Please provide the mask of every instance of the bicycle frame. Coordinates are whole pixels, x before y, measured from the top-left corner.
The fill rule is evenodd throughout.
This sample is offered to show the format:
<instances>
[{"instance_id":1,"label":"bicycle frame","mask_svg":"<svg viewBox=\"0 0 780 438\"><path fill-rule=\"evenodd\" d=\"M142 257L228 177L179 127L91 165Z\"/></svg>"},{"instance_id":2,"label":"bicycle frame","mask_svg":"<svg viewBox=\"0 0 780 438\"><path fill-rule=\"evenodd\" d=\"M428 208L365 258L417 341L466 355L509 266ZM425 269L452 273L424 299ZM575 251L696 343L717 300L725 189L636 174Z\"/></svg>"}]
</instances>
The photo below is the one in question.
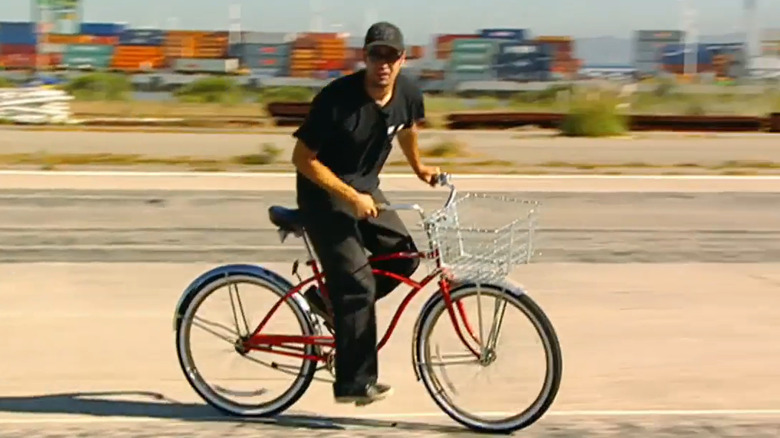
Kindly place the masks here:
<instances>
[{"instance_id":1,"label":"bicycle frame","mask_svg":"<svg viewBox=\"0 0 780 438\"><path fill-rule=\"evenodd\" d=\"M268 352L315 361L327 361L327 355L323 354L312 355L304 353L300 350L288 344L307 345L314 345L335 348L335 340L333 336L317 336L266 334L259 334L282 303L291 298L293 294L298 293L308 284L316 281L324 294L327 298L327 290L322 281L324 275L320 270L315 260L309 259L306 264L314 271L312 276L300 282L276 302L256 328L243 343L244 349ZM479 344L480 343L466 317L462 303L453 303L450 296L450 282L447 277L447 271L439 266L418 283L410 278L390 272L377 269L371 269L375 275L391 277L402 282L411 288L395 312L383 336L378 344L377 349L381 350L387 343L391 337L401 317L409 304L415 296L438 276L439 289L437 293L442 293L454 328L459 338L475 357L479 357L480 353L467 342L456 316L456 309L470 338ZM417 252L413 253L405 252L401 252L380 256L370 257L368 261L377 261L407 258L433 259L436 255L429 253ZM294 351L284 351L279 348L290 350Z\"/></svg>"},{"instance_id":2,"label":"bicycle frame","mask_svg":"<svg viewBox=\"0 0 780 438\"><path fill-rule=\"evenodd\" d=\"M432 247L426 252L401 252L369 257L369 262L399 259L417 258L436 261L436 268L418 283L408 277L377 269L371 269L374 275L390 277L412 287L395 312L387 328L376 349L381 350L390 339L403 313L413 298L438 276L438 293L442 293L452 323L458 337L475 357L480 358L481 354L468 343L457 319L455 311L456 308L469 337L479 345L481 342L477 337L467 319L461 302L453 304L450 294L450 277L438 258L438 251ZM265 334L260 333L280 305L312 282L316 282L324 297L328 297L327 288L323 281L324 275L316 261L307 237L304 233L298 237L303 238L309 256L306 265L312 269L312 276L300 282L279 299L253 332L242 343L243 349L268 352L315 361L328 361L328 354L306 355L303 348L295 348L288 344L294 344L305 346L311 345L335 348L335 340L333 336L316 336ZM455 188L449 184L448 174L439 175L439 184L450 186L451 192L445 205L449 205L454 200ZM422 215L422 209L416 205L388 205L379 207L389 209L415 209Z\"/></svg>"}]
</instances>

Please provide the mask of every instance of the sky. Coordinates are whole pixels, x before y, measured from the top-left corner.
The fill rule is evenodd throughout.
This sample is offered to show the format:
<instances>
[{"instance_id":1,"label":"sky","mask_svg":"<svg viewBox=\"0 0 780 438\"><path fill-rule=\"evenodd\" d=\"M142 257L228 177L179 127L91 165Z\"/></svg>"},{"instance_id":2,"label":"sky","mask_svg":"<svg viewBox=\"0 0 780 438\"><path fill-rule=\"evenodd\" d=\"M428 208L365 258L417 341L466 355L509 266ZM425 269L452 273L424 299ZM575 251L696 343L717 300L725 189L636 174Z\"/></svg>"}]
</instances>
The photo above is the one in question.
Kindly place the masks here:
<instances>
[{"instance_id":1,"label":"sky","mask_svg":"<svg viewBox=\"0 0 780 438\"><path fill-rule=\"evenodd\" d=\"M394 0L387 1L366 0L314 0L320 4L324 26L320 31L345 31L361 36L370 21L387 20L400 26L411 44L427 44L434 33L469 33L485 27L529 28L534 35L570 35L578 38L604 36L631 38L634 29L677 29L681 20L680 0ZM259 0L84 0L84 21L124 21L134 26L186 29L228 29L230 4L240 4L242 12L241 26L245 30L296 32L310 30L312 0L263 1ZM740 32L743 26L742 0L691 0L698 9L698 27L701 34L718 34ZM26 20L30 18L30 0L0 0L4 6L0 10L0 20ZM780 28L780 0L759 0L759 26Z\"/></svg>"}]
</instances>

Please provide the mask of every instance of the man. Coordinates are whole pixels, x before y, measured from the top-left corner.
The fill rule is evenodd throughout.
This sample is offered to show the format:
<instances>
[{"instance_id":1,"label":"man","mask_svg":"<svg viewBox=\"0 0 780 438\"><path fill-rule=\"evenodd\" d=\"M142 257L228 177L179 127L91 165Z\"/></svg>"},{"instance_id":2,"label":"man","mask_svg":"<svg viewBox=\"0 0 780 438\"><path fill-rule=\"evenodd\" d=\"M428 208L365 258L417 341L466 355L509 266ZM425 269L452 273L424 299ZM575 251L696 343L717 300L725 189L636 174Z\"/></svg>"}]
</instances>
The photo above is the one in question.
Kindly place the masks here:
<instances>
[{"instance_id":1,"label":"man","mask_svg":"<svg viewBox=\"0 0 780 438\"><path fill-rule=\"evenodd\" d=\"M369 264L365 249L374 254L416 250L415 244L398 215L394 211L378 210L377 203L388 202L379 188L379 174L392 148L392 140L396 136L411 167L422 181L433 185L440 169L423 165L420 161L417 140L417 123L424 118L423 94L409 79L399 75L406 54L400 28L385 21L371 25L366 34L364 44L365 69L332 81L312 101L307 119L293 134L297 139L292 160L297 169L297 200L305 228L324 271L330 304L312 287L304 294L314 310L333 327L336 346L334 395L337 402L364 405L391 395L391 387L377 382L377 328L374 303L396 288L398 281L373 275L372 267L409 276L418 268L419 260L405 259ZM328 317L328 307L332 308L334 319Z\"/></svg>"}]
</instances>

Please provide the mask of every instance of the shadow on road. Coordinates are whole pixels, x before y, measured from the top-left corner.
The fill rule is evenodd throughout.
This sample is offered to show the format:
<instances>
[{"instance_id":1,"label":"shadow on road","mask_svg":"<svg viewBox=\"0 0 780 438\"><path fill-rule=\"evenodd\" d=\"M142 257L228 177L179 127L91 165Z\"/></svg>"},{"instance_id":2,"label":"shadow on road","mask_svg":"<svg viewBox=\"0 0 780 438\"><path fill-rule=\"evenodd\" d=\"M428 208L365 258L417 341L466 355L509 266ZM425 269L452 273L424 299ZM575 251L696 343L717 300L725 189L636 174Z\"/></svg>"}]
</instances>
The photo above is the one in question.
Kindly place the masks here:
<instances>
[{"instance_id":1,"label":"shadow on road","mask_svg":"<svg viewBox=\"0 0 780 438\"><path fill-rule=\"evenodd\" d=\"M120 391L116 392L87 392L52 394L36 396L0 397L0 413L48 414L81 415L97 417L122 417L160 419L199 422L229 422L247 424L253 423L283 427L338 430L344 430L349 426L373 428L391 428L399 430L434 432L452 434L470 434L467 429L451 426L433 425L422 423L322 416L308 413L286 414L270 418L242 418L225 415L207 405L182 403L170 399L158 393L148 392ZM146 401L116 399L129 397L151 399Z\"/></svg>"}]
</instances>

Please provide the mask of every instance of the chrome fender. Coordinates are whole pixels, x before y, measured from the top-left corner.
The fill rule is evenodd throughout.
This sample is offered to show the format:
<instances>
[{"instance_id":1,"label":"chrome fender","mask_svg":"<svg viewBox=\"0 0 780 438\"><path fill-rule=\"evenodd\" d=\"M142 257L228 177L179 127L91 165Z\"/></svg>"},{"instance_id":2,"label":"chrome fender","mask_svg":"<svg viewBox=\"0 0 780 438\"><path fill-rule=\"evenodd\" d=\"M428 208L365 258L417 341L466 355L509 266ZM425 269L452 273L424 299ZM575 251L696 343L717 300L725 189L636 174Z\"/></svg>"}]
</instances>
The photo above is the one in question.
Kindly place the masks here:
<instances>
[{"instance_id":1,"label":"chrome fender","mask_svg":"<svg viewBox=\"0 0 780 438\"><path fill-rule=\"evenodd\" d=\"M181 321L184 312L196 294L204 287L218 279L231 276L238 275L253 277L261 279L268 283L272 287L278 289L281 293L286 293L294 287L289 281L277 273L258 265L242 264L229 264L216 267L203 273L195 279L185 288L176 305L174 313L173 324L173 331L177 330ZM304 314L309 314L310 309L308 304L301 294L297 293L290 296L304 312Z\"/></svg>"},{"instance_id":2,"label":"chrome fender","mask_svg":"<svg viewBox=\"0 0 780 438\"><path fill-rule=\"evenodd\" d=\"M418 338L420 327L424 320L428 317L434 306L444 299L439 288L436 293L432 294L424 304L421 309L414 325L411 346L412 362L416 380L421 381L419 369L419 364L417 360ZM451 285L450 294L453 294L459 290L478 287L505 290L517 295L523 295L527 292L521 286L507 282L484 284L479 284L472 282L458 282Z\"/></svg>"}]
</instances>

